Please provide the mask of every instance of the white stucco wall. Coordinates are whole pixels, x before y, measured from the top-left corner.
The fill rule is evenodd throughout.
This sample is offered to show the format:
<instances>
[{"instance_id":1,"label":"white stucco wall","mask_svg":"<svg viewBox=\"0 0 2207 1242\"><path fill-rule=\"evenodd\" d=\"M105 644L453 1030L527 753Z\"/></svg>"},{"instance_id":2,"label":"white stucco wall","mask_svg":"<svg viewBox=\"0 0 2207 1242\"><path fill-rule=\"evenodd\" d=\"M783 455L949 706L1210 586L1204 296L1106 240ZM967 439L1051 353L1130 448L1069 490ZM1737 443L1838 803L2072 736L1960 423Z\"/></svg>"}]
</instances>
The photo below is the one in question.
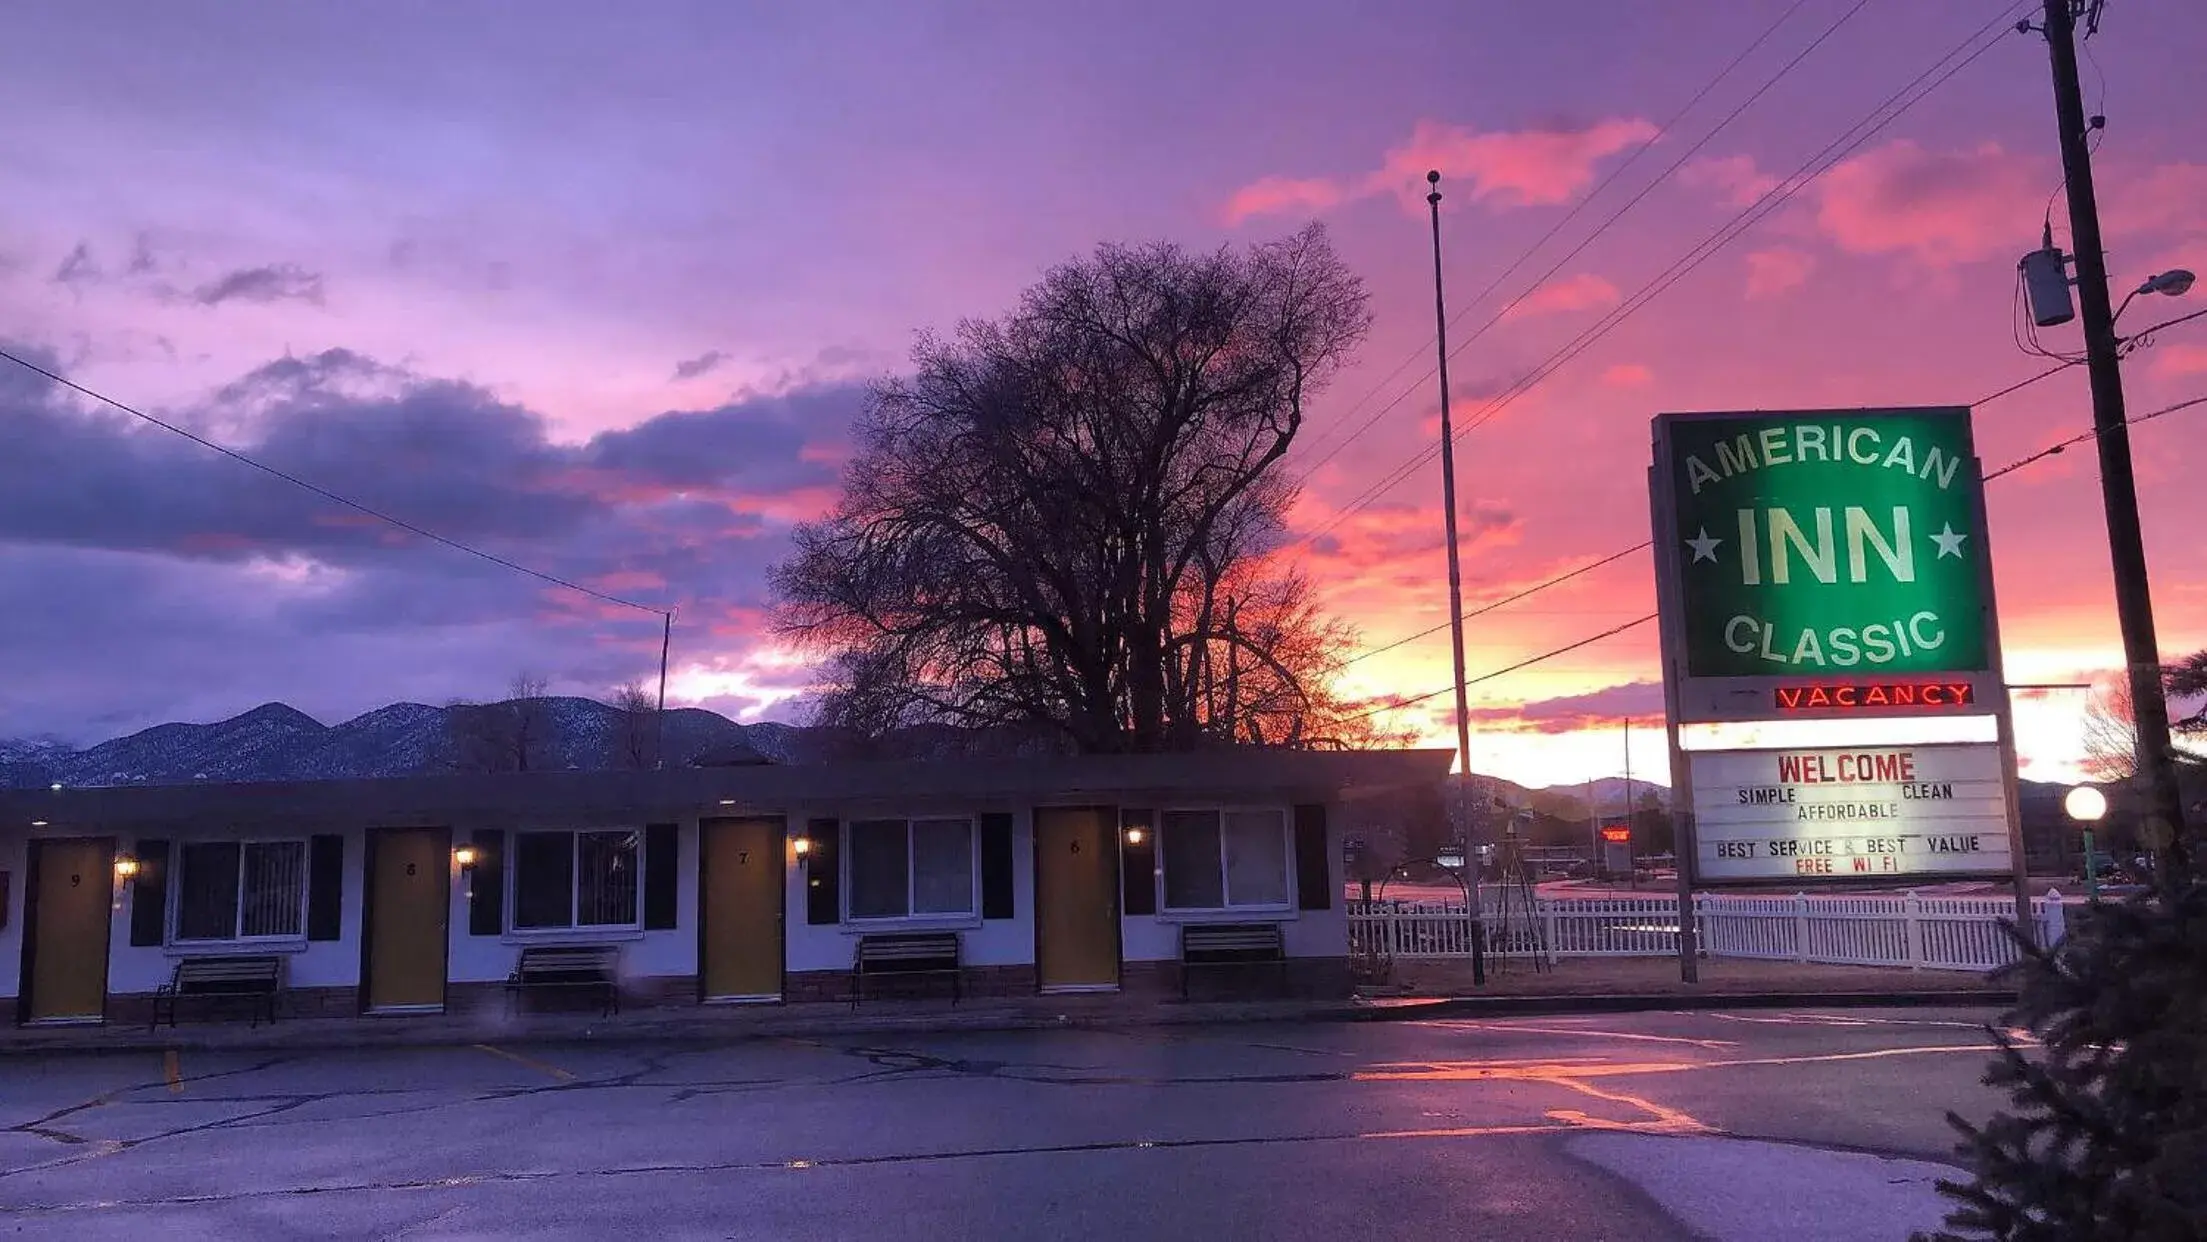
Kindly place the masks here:
<instances>
[{"instance_id":1,"label":"white stucco wall","mask_svg":"<svg viewBox=\"0 0 2207 1242\"><path fill-rule=\"evenodd\" d=\"M345 833L344 886L340 939L329 941L288 940L280 942L210 942L187 945L131 946L130 927L138 886L112 880L107 992L112 996L152 992L171 977L176 959L189 954L231 952L280 953L287 957L287 983L293 987L349 986L356 981L360 962L362 874L359 862L365 842L362 832ZM0 845L0 868L10 871L7 927L0 930L0 998L19 995L27 903L29 840L112 835L118 856L135 856L138 835L97 833L63 827L38 829ZM271 831L146 834L170 842L170 874L163 882L172 882L177 849L185 840L299 840L306 833Z\"/></svg>"},{"instance_id":2,"label":"white stucco wall","mask_svg":"<svg viewBox=\"0 0 2207 1242\"><path fill-rule=\"evenodd\" d=\"M806 901L810 859L801 860L785 849L785 969L791 973L851 969L857 936L868 933L907 930L955 930L961 934L963 961L974 966L1017 965L1034 961L1032 812L1013 809L1012 864L1014 891L1013 918L983 920L978 914L966 919L874 920L815 925L808 923ZM984 812L1000 812L1009 808L932 805L919 805L896 811L870 809L851 815L835 807L800 808L789 815L793 833L805 832L810 820L833 817L840 821L889 815L970 817L975 824L974 868L980 869L979 819ZM838 843L836 866L842 866L849 852Z\"/></svg>"},{"instance_id":3,"label":"white stucco wall","mask_svg":"<svg viewBox=\"0 0 2207 1242\"><path fill-rule=\"evenodd\" d=\"M502 983L511 973L522 949L529 945L570 943L619 945L621 974L626 978L693 975L698 971L697 890L698 840L697 818L678 820L677 926L673 929L641 931L594 928L535 931L504 930L498 935L471 935L468 878L455 867L449 918L448 983ZM501 881L510 885L514 832L505 836L508 855ZM466 845L471 831L464 825L454 828L454 845ZM643 830L644 824L604 823L593 828ZM509 891L504 902L504 921L511 927L513 902Z\"/></svg>"},{"instance_id":4,"label":"white stucco wall","mask_svg":"<svg viewBox=\"0 0 2207 1242\"><path fill-rule=\"evenodd\" d=\"M1276 922L1282 925L1285 953L1290 957L1343 957L1347 955L1347 915L1340 895L1344 818L1338 806L1327 807L1327 855L1332 897L1329 910L1293 909L1299 889L1298 859L1292 844L1293 807L1284 805L1279 808L1289 823L1288 878L1289 910L1272 909L1182 914L1164 912L1161 887L1157 888L1159 912L1152 915L1124 915L1121 920L1122 960L1129 962L1177 961L1179 953L1179 927L1185 923L1218 922ZM1162 867L1162 849L1152 853ZM1153 872L1152 885L1159 885L1161 877Z\"/></svg>"}]
</instances>

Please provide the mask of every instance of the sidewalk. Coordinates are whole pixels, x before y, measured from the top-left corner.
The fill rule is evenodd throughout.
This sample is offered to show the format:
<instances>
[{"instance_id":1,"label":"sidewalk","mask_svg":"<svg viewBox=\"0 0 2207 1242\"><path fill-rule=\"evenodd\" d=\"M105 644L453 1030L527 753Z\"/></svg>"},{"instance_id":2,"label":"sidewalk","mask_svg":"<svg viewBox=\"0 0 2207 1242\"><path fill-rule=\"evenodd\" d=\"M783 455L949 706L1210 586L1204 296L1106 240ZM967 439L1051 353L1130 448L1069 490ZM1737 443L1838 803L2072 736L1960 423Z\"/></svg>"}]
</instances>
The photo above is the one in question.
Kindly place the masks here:
<instances>
[{"instance_id":1,"label":"sidewalk","mask_svg":"<svg viewBox=\"0 0 2207 1242\"><path fill-rule=\"evenodd\" d=\"M1537 973L1530 962L1512 961L1489 973L1485 987L1474 985L1468 961L1402 961L1385 986L1360 987L1355 999L1194 1001L1109 995L1030 996L969 1001L887 1000L854 1009L844 1002L645 1008L606 1018L592 1012L507 1015L502 1010L436 1015L288 1018L274 1024L205 1020L149 1031L143 1024L61 1027L0 1026L0 1059L12 1054L125 1052L169 1049L297 1051L490 1043L722 1043L749 1039L1247 1023L1408 1019L1428 1016L1703 1007L2006 1004L2013 997L1970 972L1871 968L1732 959L1703 959L1698 984L1683 984L1674 958L1569 959Z\"/></svg>"}]
</instances>

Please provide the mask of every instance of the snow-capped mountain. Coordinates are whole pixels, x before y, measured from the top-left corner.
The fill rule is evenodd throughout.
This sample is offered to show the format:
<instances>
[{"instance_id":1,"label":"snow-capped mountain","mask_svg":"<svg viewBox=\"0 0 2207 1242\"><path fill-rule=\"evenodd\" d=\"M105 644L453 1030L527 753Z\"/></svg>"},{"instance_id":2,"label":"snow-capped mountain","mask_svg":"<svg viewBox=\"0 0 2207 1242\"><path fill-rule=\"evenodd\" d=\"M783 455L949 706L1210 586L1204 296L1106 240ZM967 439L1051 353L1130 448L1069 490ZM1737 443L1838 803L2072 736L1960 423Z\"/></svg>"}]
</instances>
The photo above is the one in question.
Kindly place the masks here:
<instances>
[{"instance_id":1,"label":"snow-capped mountain","mask_svg":"<svg viewBox=\"0 0 2207 1242\"><path fill-rule=\"evenodd\" d=\"M0 787L33 788L57 782L71 787L397 776L512 766L483 758L482 731L499 726L497 713L520 710L514 702L474 708L395 703L331 727L283 703L269 703L227 720L206 724L168 723L80 750L51 739L0 740ZM529 766L536 769L594 769L629 766L628 721L615 707L580 698L556 697L530 701ZM741 725L709 710L689 708L666 713L665 742L669 763L789 761L804 730L778 724ZM487 724L471 724L458 713L494 713ZM490 739L489 748L513 751L516 744Z\"/></svg>"}]
</instances>

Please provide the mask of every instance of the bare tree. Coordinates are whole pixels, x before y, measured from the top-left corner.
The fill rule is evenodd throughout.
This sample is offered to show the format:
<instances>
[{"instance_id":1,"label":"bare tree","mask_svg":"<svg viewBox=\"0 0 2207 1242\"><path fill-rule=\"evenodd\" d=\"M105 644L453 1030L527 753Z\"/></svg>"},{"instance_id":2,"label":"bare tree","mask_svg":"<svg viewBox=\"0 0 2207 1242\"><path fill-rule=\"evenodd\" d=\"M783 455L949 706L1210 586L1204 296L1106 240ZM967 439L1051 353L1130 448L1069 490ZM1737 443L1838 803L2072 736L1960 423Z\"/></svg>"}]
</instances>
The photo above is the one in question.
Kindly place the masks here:
<instances>
[{"instance_id":1,"label":"bare tree","mask_svg":"<svg viewBox=\"0 0 2207 1242\"><path fill-rule=\"evenodd\" d=\"M508 708L513 722L512 735L513 770L525 772L545 768L552 743L553 722L547 697L548 681L541 675L525 670L515 675L509 687L509 700L504 706Z\"/></svg>"},{"instance_id":2,"label":"bare tree","mask_svg":"<svg viewBox=\"0 0 2207 1242\"><path fill-rule=\"evenodd\" d=\"M2112 782L2128 780L2137 770L2137 735L2131 690L2127 677L2115 676L2098 685L2089 695L2082 724L2083 768L2095 780Z\"/></svg>"},{"instance_id":3,"label":"bare tree","mask_svg":"<svg viewBox=\"0 0 2207 1242\"><path fill-rule=\"evenodd\" d=\"M1263 553L1277 545L1292 492L1275 470L1302 424L1305 402L1342 368L1369 325L1366 293L1316 227L1242 252L1190 253L1170 244L1100 247L1091 258L1054 269L1002 320L963 323L953 339L922 338L911 377L881 384L857 429L859 445L837 511L796 531L793 557L774 569L782 632L830 658L830 685L819 720L871 737L913 725L945 724L1031 735L1090 751L1189 749L1210 743L1349 744L1362 722L1325 691L1353 636L1320 614L1302 580L1264 570Z\"/></svg>"},{"instance_id":4,"label":"bare tree","mask_svg":"<svg viewBox=\"0 0 2207 1242\"><path fill-rule=\"evenodd\" d=\"M613 766L635 769L649 769L656 766L658 757L659 706L655 695L641 683L632 681L617 688L610 704L620 714L614 741Z\"/></svg>"},{"instance_id":5,"label":"bare tree","mask_svg":"<svg viewBox=\"0 0 2207 1242\"><path fill-rule=\"evenodd\" d=\"M548 684L543 676L525 671L516 675L510 684L508 700L486 705L457 700L447 706L447 731L454 762L463 771L490 772L526 772L546 768L552 747L554 722L545 696Z\"/></svg>"}]
</instances>

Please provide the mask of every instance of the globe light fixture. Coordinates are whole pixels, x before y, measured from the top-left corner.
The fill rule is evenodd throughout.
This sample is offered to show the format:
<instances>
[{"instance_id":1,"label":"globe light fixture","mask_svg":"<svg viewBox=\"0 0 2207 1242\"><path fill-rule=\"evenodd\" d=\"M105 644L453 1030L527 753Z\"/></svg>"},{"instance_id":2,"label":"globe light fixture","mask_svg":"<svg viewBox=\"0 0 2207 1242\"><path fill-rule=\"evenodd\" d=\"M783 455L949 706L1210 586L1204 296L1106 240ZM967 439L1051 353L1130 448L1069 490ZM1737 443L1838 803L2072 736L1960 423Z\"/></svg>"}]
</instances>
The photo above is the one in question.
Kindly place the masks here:
<instances>
[{"instance_id":1,"label":"globe light fixture","mask_svg":"<svg viewBox=\"0 0 2207 1242\"><path fill-rule=\"evenodd\" d=\"M2069 790L2064 800L2065 813L2072 819L2084 823L2096 822L2104 817L2108 808L2107 798L2098 788L2088 785L2081 785Z\"/></svg>"}]
</instances>

